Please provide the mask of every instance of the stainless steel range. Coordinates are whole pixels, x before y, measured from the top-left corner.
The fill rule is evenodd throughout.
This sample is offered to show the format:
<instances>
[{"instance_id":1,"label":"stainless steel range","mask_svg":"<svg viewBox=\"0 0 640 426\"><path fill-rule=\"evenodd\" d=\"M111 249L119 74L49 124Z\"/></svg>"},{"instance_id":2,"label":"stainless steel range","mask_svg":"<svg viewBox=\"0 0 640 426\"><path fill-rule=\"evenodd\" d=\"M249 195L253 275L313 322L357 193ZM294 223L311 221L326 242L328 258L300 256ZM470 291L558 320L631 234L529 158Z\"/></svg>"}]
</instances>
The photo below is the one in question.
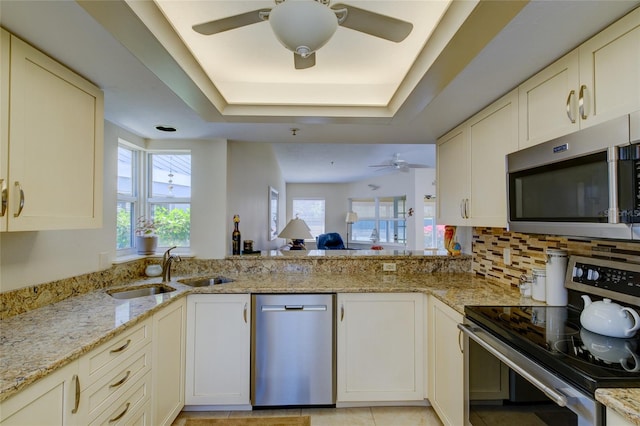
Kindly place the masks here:
<instances>
[{"instance_id":1,"label":"stainless steel range","mask_svg":"<svg viewBox=\"0 0 640 426\"><path fill-rule=\"evenodd\" d=\"M605 307L611 307L613 302L637 311L640 304L640 264L574 256L569 261L565 283L569 293L568 306L469 306L465 308L465 323L458 325L468 339L473 340L508 366L511 370L511 379L515 383L521 378L534 385L542 398L533 398L524 404L532 411L531 407L551 401L558 407L558 413L541 419L545 425L560 421L564 424L589 425L606 425L605 410L595 399L595 389L603 387L640 387L640 337L634 330L625 338L596 333L583 328L580 317L587 300L592 299ZM518 401L506 400L504 405L511 412L517 411ZM606 325L607 318L598 318L597 324ZM598 301L599 297L613 301Z\"/></svg>"}]
</instances>

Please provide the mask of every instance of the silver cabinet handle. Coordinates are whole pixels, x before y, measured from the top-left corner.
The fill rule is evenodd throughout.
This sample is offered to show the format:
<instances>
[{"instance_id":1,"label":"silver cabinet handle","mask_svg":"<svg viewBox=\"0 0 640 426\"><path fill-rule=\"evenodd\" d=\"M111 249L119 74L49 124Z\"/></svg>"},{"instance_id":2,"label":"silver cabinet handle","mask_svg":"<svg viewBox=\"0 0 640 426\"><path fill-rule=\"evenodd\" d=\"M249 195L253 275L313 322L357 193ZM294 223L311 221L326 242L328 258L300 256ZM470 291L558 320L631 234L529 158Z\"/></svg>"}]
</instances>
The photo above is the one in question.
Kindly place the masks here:
<instances>
[{"instance_id":1,"label":"silver cabinet handle","mask_svg":"<svg viewBox=\"0 0 640 426\"><path fill-rule=\"evenodd\" d=\"M122 418L127 412L130 406L130 404L131 403L127 402L126 406L123 412L121 413L117 416L109 420L109 423L113 423L116 422Z\"/></svg>"},{"instance_id":2,"label":"silver cabinet handle","mask_svg":"<svg viewBox=\"0 0 640 426\"><path fill-rule=\"evenodd\" d=\"M0 217L4 217L6 213L8 202L7 197L8 199L7 190L7 189L4 184L4 180L0 178L0 187L2 188L1 193L1 202L0 213Z\"/></svg>"},{"instance_id":3,"label":"silver cabinet handle","mask_svg":"<svg viewBox=\"0 0 640 426\"><path fill-rule=\"evenodd\" d=\"M123 378L115 383L109 385L109 388L113 388L118 387L125 383L129 377L131 372L132 371L128 370Z\"/></svg>"},{"instance_id":4,"label":"silver cabinet handle","mask_svg":"<svg viewBox=\"0 0 640 426\"><path fill-rule=\"evenodd\" d=\"M75 388L75 400L74 407L71 412L72 414L76 414L78 412L80 401L80 393L81 395L80 383L78 375L73 375L72 380L74 382Z\"/></svg>"},{"instance_id":5,"label":"silver cabinet handle","mask_svg":"<svg viewBox=\"0 0 640 426\"><path fill-rule=\"evenodd\" d=\"M587 105L585 103L585 98L587 94L587 89L586 85L582 85L580 88L578 105L579 103L579 109L580 117L584 120L586 120L588 115L587 109Z\"/></svg>"},{"instance_id":6,"label":"silver cabinet handle","mask_svg":"<svg viewBox=\"0 0 640 426\"><path fill-rule=\"evenodd\" d=\"M458 345L461 353L464 353L464 350L462 344L462 330L459 329L458 338Z\"/></svg>"},{"instance_id":7,"label":"silver cabinet handle","mask_svg":"<svg viewBox=\"0 0 640 426\"><path fill-rule=\"evenodd\" d=\"M458 328L466 335L477 343L482 347L536 387L544 393L555 402L558 406L565 407L568 402L567 397L556 390L548 386L518 365L508 357L483 340L482 338L477 335L473 328L466 324L458 324Z\"/></svg>"},{"instance_id":8,"label":"silver cabinet handle","mask_svg":"<svg viewBox=\"0 0 640 426\"><path fill-rule=\"evenodd\" d=\"M572 124L576 122L575 118L573 114L572 100L575 99L575 90L571 90L567 98L566 105L566 107L567 115Z\"/></svg>"},{"instance_id":9,"label":"silver cabinet handle","mask_svg":"<svg viewBox=\"0 0 640 426\"><path fill-rule=\"evenodd\" d=\"M17 212L14 213L14 217L19 217L23 209L25 201L24 192L21 187L20 183L17 180L14 185L19 195L18 208Z\"/></svg>"},{"instance_id":10,"label":"silver cabinet handle","mask_svg":"<svg viewBox=\"0 0 640 426\"><path fill-rule=\"evenodd\" d=\"M460 212L461 218L465 218L464 206L465 202L464 199L461 199L460 204Z\"/></svg>"},{"instance_id":11,"label":"silver cabinet handle","mask_svg":"<svg viewBox=\"0 0 640 426\"><path fill-rule=\"evenodd\" d=\"M344 305L341 305L341 312L340 321L342 322L344 318Z\"/></svg>"},{"instance_id":12,"label":"silver cabinet handle","mask_svg":"<svg viewBox=\"0 0 640 426\"><path fill-rule=\"evenodd\" d=\"M243 318L245 323L247 323L247 315L248 305L245 301L243 312Z\"/></svg>"},{"instance_id":13,"label":"silver cabinet handle","mask_svg":"<svg viewBox=\"0 0 640 426\"><path fill-rule=\"evenodd\" d=\"M131 342L131 339L128 339L126 343L120 347L115 349L110 350L110 353L118 353L123 351L128 347Z\"/></svg>"}]
</instances>

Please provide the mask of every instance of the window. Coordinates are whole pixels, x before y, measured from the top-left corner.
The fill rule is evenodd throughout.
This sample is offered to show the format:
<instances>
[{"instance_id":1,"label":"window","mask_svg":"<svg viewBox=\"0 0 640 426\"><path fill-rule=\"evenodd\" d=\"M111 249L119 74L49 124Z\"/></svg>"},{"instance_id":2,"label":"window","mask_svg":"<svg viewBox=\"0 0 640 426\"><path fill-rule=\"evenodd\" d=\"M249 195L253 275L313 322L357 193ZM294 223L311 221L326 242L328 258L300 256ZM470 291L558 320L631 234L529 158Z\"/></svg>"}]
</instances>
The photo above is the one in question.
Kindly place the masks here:
<instances>
[{"instance_id":1,"label":"window","mask_svg":"<svg viewBox=\"0 0 640 426\"><path fill-rule=\"evenodd\" d=\"M357 242L372 242L375 232L378 236L376 242L398 244L406 244L406 222L405 218L406 208L406 196L397 196L395 197L378 197L370 199L350 199L350 210L358 214L358 221L352 225L351 237L350 241Z\"/></svg>"},{"instance_id":2,"label":"window","mask_svg":"<svg viewBox=\"0 0 640 426\"><path fill-rule=\"evenodd\" d=\"M426 249L431 248L444 249L444 229L445 225L436 225L435 214L436 216L436 202L433 200L425 198L424 203L423 225L424 229L424 248Z\"/></svg>"},{"instance_id":3,"label":"window","mask_svg":"<svg viewBox=\"0 0 640 426\"><path fill-rule=\"evenodd\" d=\"M136 219L142 216L152 218L156 223L159 247L169 247L176 246L184 248L190 247L191 154L182 152L149 152L120 139L118 149L117 218L117 238L116 247L120 254L132 253L135 248L134 232Z\"/></svg>"},{"instance_id":4,"label":"window","mask_svg":"<svg viewBox=\"0 0 640 426\"><path fill-rule=\"evenodd\" d=\"M148 153L148 176L149 180L147 204L149 216L153 218L156 224L158 237L158 247L190 247L190 209L191 187L191 155L182 153Z\"/></svg>"},{"instance_id":5,"label":"window","mask_svg":"<svg viewBox=\"0 0 640 426\"><path fill-rule=\"evenodd\" d=\"M325 233L325 199L292 199L293 217L298 217L304 220L309 227L312 235L314 238L321 234Z\"/></svg>"}]
</instances>

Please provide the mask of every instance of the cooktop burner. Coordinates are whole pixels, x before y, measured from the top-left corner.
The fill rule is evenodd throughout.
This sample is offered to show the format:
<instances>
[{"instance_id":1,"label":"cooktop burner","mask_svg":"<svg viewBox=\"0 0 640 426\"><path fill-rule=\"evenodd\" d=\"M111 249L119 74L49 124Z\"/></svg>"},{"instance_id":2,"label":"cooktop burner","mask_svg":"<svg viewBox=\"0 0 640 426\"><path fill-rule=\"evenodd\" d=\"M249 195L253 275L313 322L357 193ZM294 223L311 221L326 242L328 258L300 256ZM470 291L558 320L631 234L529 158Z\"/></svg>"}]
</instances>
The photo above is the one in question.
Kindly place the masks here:
<instances>
[{"instance_id":1,"label":"cooktop burner","mask_svg":"<svg viewBox=\"0 0 640 426\"><path fill-rule=\"evenodd\" d=\"M471 321L506 341L514 348L588 392L592 394L597 387L623 387L640 386L640 336L629 339L614 338L593 333L580 326L580 311L570 306L565 307L549 306L467 306L465 310L466 315Z\"/></svg>"}]
</instances>

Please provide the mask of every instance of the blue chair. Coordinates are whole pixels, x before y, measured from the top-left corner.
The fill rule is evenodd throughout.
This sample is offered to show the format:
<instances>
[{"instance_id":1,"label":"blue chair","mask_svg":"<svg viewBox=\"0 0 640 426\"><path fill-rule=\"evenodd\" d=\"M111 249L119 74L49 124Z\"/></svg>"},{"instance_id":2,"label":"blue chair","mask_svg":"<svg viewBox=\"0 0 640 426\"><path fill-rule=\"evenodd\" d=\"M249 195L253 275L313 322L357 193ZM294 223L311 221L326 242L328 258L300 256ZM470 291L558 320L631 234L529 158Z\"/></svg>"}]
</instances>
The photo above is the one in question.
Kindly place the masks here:
<instances>
[{"instance_id":1,"label":"blue chair","mask_svg":"<svg viewBox=\"0 0 640 426\"><path fill-rule=\"evenodd\" d=\"M322 234L318 236L316 241L318 250L336 250L345 249L343 241L339 233L325 233L327 234Z\"/></svg>"}]
</instances>

